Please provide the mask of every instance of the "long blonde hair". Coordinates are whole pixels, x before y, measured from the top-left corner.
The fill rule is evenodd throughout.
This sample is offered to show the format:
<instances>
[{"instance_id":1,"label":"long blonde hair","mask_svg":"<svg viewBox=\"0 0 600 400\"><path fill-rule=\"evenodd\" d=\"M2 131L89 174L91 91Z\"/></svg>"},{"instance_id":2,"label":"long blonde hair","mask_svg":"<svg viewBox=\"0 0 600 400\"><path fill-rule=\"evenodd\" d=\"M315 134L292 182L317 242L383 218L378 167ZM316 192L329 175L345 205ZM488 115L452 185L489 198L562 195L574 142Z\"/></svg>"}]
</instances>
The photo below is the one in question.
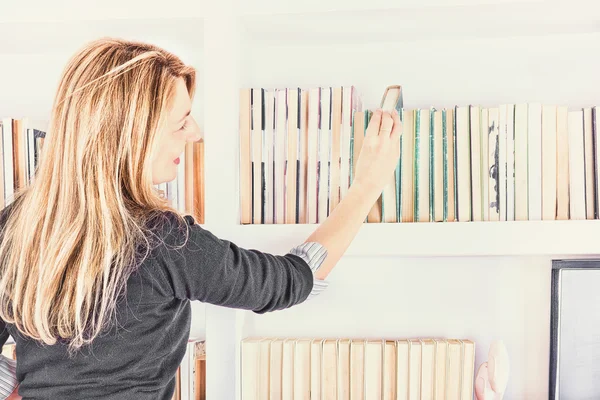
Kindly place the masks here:
<instances>
[{"instance_id":1,"label":"long blonde hair","mask_svg":"<svg viewBox=\"0 0 600 400\"><path fill-rule=\"evenodd\" d=\"M89 43L70 60L63 73L56 95L38 171L31 185L17 194L3 228L0 249L0 315L6 322L14 324L21 333L50 345L66 339L70 353L95 339L109 325L116 313L116 305L125 288L126 281L145 255L140 255L140 243L148 243L147 222L154 211L168 209L168 205L157 195L152 183L151 162L158 132L164 126L177 79L183 78L192 97L195 85L195 71L169 52L148 44L108 38Z\"/></svg>"}]
</instances>

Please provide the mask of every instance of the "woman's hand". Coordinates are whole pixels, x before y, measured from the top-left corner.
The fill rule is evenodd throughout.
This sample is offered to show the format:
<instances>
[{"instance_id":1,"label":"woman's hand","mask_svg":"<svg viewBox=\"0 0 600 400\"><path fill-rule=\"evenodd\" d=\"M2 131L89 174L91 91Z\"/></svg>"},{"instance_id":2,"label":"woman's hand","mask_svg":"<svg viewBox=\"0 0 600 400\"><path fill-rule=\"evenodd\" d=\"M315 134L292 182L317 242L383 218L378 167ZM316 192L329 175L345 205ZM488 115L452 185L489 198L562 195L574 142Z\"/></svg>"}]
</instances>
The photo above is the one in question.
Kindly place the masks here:
<instances>
[{"instance_id":1,"label":"woman's hand","mask_svg":"<svg viewBox=\"0 0 600 400\"><path fill-rule=\"evenodd\" d=\"M391 176L397 165L400 155L400 140L402 129L398 114L396 110L390 113L377 110L373 115L367 128L361 150L357 161L356 172L352 185L357 185L363 191L379 195L387 184L390 182Z\"/></svg>"},{"instance_id":2,"label":"woman's hand","mask_svg":"<svg viewBox=\"0 0 600 400\"><path fill-rule=\"evenodd\" d=\"M331 213L309 237L306 241L319 243L327 249L327 256L319 269L315 274L316 279L325 279L329 273L337 263L352 241L365 220L374 203L379 197L385 185L389 183L400 156L400 145L401 127L398 114L376 111L372 117L368 127L357 163L357 169L355 177L346 195Z\"/></svg>"}]
</instances>

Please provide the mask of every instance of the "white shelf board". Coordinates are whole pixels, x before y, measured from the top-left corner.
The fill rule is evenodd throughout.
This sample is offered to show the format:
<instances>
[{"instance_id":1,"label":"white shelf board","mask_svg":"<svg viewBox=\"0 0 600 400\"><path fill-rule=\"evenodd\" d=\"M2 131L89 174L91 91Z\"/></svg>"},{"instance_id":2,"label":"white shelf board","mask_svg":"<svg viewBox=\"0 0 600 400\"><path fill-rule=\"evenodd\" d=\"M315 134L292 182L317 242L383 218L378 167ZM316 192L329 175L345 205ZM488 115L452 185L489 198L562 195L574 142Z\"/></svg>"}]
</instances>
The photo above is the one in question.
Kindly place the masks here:
<instances>
[{"instance_id":1,"label":"white shelf board","mask_svg":"<svg viewBox=\"0 0 600 400\"><path fill-rule=\"evenodd\" d=\"M544 4L548 0L397 0L393 2L386 0L372 0L368 1L360 0L306 0L302 1L292 0L256 0L252 1L241 1L238 13L244 15L266 15L289 14L314 13L345 11L358 11L363 12L377 10L396 10L429 9L441 7L474 6L501 4L523 3Z\"/></svg>"},{"instance_id":2,"label":"white shelf board","mask_svg":"<svg viewBox=\"0 0 600 400\"><path fill-rule=\"evenodd\" d=\"M203 45L203 20L186 18L170 19L156 18L152 19L120 19L110 20L104 19L31 22L0 22L0 29L5 32L14 32L14 35L0 35L0 54L42 54L73 53L88 42L103 37L113 37L148 42L162 47L177 54L192 50L201 49Z\"/></svg>"},{"instance_id":3,"label":"white shelf board","mask_svg":"<svg viewBox=\"0 0 600 400\"><path fill-rule=\"evenodd\" d=\"M600 220L592 220L582 221L573 220L569 221L520 221L496 222L408 223L382 224L364 223L345 254L347 256L396 256L419 257L458 256L519 256L542 255L600 255ZM240 247L282 254L306 240L318 226L314 224L296 224L294 225L239 225L234 228L222 230L221 238L230 240Z\"/></svg>"},{"instance_id":4,"label":"white shelf board","mask_svg":"<svg viewBox=\"0 0 600 400\"><path fill-rule=\"evenodd\" d=\"M114 20L126 18L140 19L149 18L178 18L182 16L193 17L202 17L210 6L204 0L171 0L167 2L160 0L87 0L83 2L79 0L39 0L17 1L3 0L0 12L0 22L21 22L68 21L107 19Z\"/></svg>"},{"instance_id":5,"label":"white shelf board","mask_svg":"<svg viewBox=\"0 0 600 400\"><path fill-rule=\"evenodd\" d=\"M283 13L275 16L268 14L244 15L241 19L247 38L263 42L288 44L293 43L338 43L391 42L459 38L477 38L548 35L572 33L590 33L600 31L600 3L587 0L577 0L573 2L536 1L526 2L500 1L496 2L476 1L457 2L466 4L454 5L446 3L437 7L415 7L406 9L374 7L365 6L365 9L353 9L348 7L330 11L323 11L326 5L318 12Z\"/></svg>"}]
</instances>

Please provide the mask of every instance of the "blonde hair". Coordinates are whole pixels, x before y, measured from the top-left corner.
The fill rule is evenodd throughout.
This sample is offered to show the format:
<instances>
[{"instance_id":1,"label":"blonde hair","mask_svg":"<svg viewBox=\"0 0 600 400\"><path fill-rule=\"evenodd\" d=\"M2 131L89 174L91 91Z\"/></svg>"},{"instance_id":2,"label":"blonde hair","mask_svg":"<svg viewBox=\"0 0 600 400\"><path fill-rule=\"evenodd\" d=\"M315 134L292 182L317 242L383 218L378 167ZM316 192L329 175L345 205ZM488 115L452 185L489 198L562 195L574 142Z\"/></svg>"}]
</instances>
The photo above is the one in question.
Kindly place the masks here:
<instances>
[{"instance_id":1,"label":"blonde hair","mask_svg":"<svg viewBox=\"0 0 600 400\"><path fill-rule=\"evenodd\" d=\"M0 317L28 336L51 345L62 339L68 342L70 353L89 343L109 325L116 313L116 305L130 275L148 253L148 230L146 226L154 211L170 209L157 194L152 183L152 155L155 149L157 134L166 122L177 79L183 78L192 97L195 85L195 71L169 52L148 44L108 38L92 42L79 51L67 64L57 91L39 168L31 185L17 194L3 229L0 247Z\"/></svg>"}]
</instances>

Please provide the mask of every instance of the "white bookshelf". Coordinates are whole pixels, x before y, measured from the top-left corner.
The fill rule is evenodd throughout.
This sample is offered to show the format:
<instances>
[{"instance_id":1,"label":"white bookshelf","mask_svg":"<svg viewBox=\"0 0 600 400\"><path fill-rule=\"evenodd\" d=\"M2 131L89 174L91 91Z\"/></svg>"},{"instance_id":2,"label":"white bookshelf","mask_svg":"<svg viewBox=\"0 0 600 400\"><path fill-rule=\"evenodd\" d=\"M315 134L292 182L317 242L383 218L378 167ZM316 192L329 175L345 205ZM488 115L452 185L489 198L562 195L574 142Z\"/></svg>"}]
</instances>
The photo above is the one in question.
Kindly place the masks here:
<instances>
[{"instance_id":1,"label":"white bookshelf","mask_svg":"<svg viewBox=\"0 0 600 400\"><path fill-rule=\"evenodd\" d=\"M513 1L395 2L393 6L383 2L336 1L278 2L268 0L244 3L235 21L238 40L231 39L232 59L242 58L237 72L229 77L238 81L238 87L296 87L356 85L366 107L376 107L387 84L403 84L405 108L446 107L473 104L492 106L506 103L537 102L581 107L599 104L597 68L600 47L599 6L591 2ZM548 399L551 261L555 258L596 257L600 251L595 239L600 231L600 221L526 221L498 223L461 223L365 224L338 266L329 277L330 289L314 300L288 310L262 315L244 311L209 314L207 321L229 319L228 328L237 331L236 346L231 348L227 361L212 361L214 374L228 374L230 384L211 389L212 398L240 398L239 340L248 337L421 337L434 336L471 338L477 342L476 369L486 358L491 341L504 339L511 359L511 377L506 398ZM239 225L238 203L234 204L235 220L215 228L219 234L243 246L281 254L308 237L315 225ZM225 173L238 175L237 152L229 161L221 160ZM218 187L239 199L238 188L227 183ZM237 126L229 132L231 142L238 143ZM233 107L237 107L238 97L230 99ZM209 131L206 149L211 149Z\"/></svg>"},{"instance_id":2,"label":"white bookshelf","mask_svg":"<svg viewBox=\"0 0 600 400\"><path fill-rule=\"evenodd\" d=\"M600 58L600 6L590 0L563 2L552 0L401 0L396 2L344 0L277 1L273 0L201 2L178 0L169 2L108 0L73 9L75 0L54 0L26 10L14 1L0 17L0 25L19 31L12 38L0 37L0 113L46 116L61 68L72 51L88 39L111 34L151 41L168 48L199 68L198 89L194 110L205 133L206 229L242 246L281 254L308 237L315 225L239 226L238 97L240 88L356 85L366 107L375 107L386 85L403 84L405 107L447 107L470 104L489 106L505 103L538 102L579 107L600 104L598 69ZM249 336L330 337L391 337L424 336L466 337L477 341L476 368L485 360L489 344L496 339L504 339L512 364L507 399L548 399L551 259L599 256L600 221L529 221L500 223L463 223L365 224L337 268L329 275L330 289L314 300L284 311L263 315L206 305L195 305L191 334L207 338L208 399L240 399L240 340Z\"/></svg>"}]
</instances>

